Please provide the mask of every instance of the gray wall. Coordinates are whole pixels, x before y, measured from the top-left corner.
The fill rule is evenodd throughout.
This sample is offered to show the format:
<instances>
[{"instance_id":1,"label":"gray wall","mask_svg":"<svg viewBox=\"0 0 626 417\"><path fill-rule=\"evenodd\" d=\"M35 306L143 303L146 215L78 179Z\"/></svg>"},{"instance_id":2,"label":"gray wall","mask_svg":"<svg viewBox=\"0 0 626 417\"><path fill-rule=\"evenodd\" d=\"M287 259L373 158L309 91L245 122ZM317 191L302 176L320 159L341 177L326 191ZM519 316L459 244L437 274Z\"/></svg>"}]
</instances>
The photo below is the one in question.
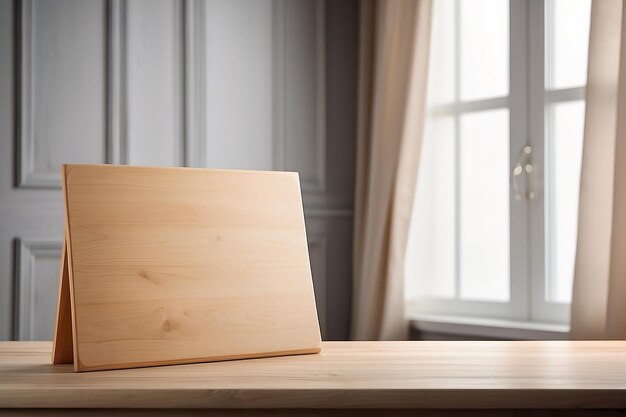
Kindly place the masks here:
<instances>
[{"instance_id":1,"label":"gray wall","mask_svg":"<svg viewBox=\"0 0 626 417\"><path fill-rule=\"evenodd\" d=\"M324 339L347 338L350 308L351 250L356 114L356 65L358 5L356 0L336 2L317 0L26 0L20 1L0 0L0 339L50 339L53 327L63 224L59 169L61 163L116 163L146 165L293 170L300 171L313 275Z\"/></svg>"}]
</instances>

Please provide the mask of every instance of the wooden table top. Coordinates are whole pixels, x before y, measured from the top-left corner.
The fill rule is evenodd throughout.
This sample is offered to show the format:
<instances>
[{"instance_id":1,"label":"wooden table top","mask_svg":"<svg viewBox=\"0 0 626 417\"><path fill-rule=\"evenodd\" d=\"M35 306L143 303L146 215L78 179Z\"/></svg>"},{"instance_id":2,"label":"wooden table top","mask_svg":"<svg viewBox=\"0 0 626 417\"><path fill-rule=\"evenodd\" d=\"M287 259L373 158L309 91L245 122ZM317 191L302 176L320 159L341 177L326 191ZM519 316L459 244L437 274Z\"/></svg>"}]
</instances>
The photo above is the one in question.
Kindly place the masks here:
<instances>
[{"instance_id":1,"label":"wooden table top","mask_svg":"<svg viewBox=\"0 0 626 417\"><path fill-rule=\"evenodd\" d=\"M571 341L461 342L426 341L422 342L325 342L321 354L122 370L73 373L71 365L50 365L51 342L0 342L0 408L47 408L52 407L75 408L330 408L422 408L426 409L485 408L626 408L626 341L603 341L575 342Z\"/></svg>"}]
</instances>

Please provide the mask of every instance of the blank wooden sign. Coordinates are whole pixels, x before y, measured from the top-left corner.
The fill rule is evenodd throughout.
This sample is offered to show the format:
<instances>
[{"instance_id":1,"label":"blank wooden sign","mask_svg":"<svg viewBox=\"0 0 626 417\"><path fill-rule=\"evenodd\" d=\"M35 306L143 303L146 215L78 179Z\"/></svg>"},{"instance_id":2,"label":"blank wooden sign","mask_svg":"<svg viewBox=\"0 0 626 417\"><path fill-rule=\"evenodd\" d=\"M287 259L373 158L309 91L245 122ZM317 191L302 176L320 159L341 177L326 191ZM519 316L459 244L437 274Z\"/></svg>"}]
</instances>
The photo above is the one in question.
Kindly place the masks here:
<instances>
[{"instance_id":1,"label":"blank wooden sign","mask_svg":"<svg viewBox=\"0 0 626 417\"><path fill-rule=\"evenodd\" d=\"M153 168L101 165L65 165L62 170L65 205L65 243L53 357L53 363L73 363L76 371L99 370L319 352L321 345L310 268L299 182L297 173L217 170L185 168Z\"/></svg>"}]
</instances>

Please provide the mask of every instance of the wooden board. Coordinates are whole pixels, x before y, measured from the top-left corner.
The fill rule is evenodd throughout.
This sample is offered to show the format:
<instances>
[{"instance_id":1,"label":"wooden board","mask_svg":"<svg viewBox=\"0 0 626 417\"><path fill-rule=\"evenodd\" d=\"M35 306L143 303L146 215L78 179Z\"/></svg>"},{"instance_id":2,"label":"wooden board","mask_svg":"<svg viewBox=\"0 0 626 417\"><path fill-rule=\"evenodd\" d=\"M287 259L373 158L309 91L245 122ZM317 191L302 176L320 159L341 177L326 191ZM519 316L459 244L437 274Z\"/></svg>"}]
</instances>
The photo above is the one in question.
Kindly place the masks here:
<instances>
[{"instance_id":1,"label":"wooden board","mask_svg":"<svg viewBox=\"0 0 626 417\"><path fill-rule=\"evenodd\" d=\"M69 279L67 247L67 238L63 242L58 296L58 305L55 326L54 341L52 355L52 361L56 364L73 364L73 346L71 308L69 283Z\"/></svg>"},{"instance_id":2,"label":"wooden board","mask_svg":"<svg viewBox=\"0 0 626 417\"><path fill-rule=\"evenodd\" d=\"M50 342L0 342L0 407L47 408L148 408L157 411L164 409L303 409L479 409L573 409L626 408L626 341L525 341L479 342L422 341L418 342L324 342L321 354L199 364L195 365L123 370L101 373L73 373L70 365L49 365Z\"/></svg>"},{"instance_id":3,"label":"wooden board","mask_svg":"<svg viewBox=\"0 0 626 417\"><path fill-rule=\"evenodd\" d=\"M96 370L319 352L321 343L313 290L298 175L294 173L195 169L191 168L152 168L104 165L65 165L62 172L66 211L67 278L70 295L74 367L76 371ZM58 324L56 338L60 344L69 331ZM65 317L62 290L58 312Z\"/></svg>"}]
</instances>

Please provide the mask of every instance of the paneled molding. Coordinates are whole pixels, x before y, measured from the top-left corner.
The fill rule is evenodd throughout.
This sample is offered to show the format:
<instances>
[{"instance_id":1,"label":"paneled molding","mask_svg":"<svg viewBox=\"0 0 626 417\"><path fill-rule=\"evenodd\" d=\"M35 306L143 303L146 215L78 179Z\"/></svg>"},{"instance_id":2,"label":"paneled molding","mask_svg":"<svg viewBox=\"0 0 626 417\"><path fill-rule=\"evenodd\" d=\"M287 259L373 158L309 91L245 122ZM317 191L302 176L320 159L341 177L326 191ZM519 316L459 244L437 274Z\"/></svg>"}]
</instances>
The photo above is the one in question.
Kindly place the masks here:
<instances>
[{"instance_id":1,"label":"paneled molding","mask_svg":"<svg viewBox=\"0 0 626 417\"><path fill-rule=\"evenodd\" d=\"M16 3L17 17L16 22L17 29L15 38L17 91L15 96L17 113L16 140L17 163L16 170L16 186L22 188L61 189L60 171L56 169L43 170L36 170L35 163L35 121L36 113L34 108L35 86L35 69L34 65L36 48L34 36L35 0L21 0Z\"/></svg>"},{"instance_id":2,"label":"paneled molding","mask_svg":"<svg viewBox=\"0 0 626 417\"><path fill-rule=\"evenodd\" d=\"M206 117L207 72L206 65L206 16L204 0L184 0L184 94L185 98L184 107L185 111L184 132L185 144L184 148L185 158L185 166L198 167L206 167L207 140Z\"/></svg>"},{"instance_id":3,"label":"paneled molding","mask_svg":"<svg viewBox=\"0 0 626 417\"><path fill-rule=\"evenodd\" d=\"M308 235L309 254L312 271L316 271L322 275L313 276L314 286L318 315L322 336L323 338L326 332L327 312L327 240L325 235L319 234Z\"/></svg>"},{"instance_id":4,"label":"paneled molding","mask_svg":"<svg viewBox=\"0 0 626 417\"><path fill-rule=\"evenodd\" d=\"M205 3L201 0L182 0L183 17L173 15L173 19L182 19L183 30L181 75L183 88L182 101L179 106L182 116L182 139L180 163L189 166L202 166L206 165L206 51L206 28ZM128 53L128 0L107 0L107 25L106 142L106 163L129 164L128 129L129 105L128 88ZM34 170L34 150L32 96L33 81L32 70L33 41L32 34L33 0L23 0L19 3L18 60L18 95L19 122L17 130L19 161L17 181L19 187L50 188L60 188L60 175L56 172L39 172ZM324 0L316 0L316 31L315 35L316 71L316 92L315 155L302 155L303 158L315 158L314 175L302 177L303 192L324 192L326 179L325 136L325 26ZM273 169L286 169L285 152L286 141L284 125L284 78L285 68L284 31L284 16L285 0L273 0L273 115L273 161Z\"/></svg>"},{"instance_id":5,"label":"paneled molding","mask_svg":"<svg viewBox=\"0 0 626 417\"><path fill-rule=\"evenodd\" d=\"M142 111L142 109L131 109L130 99L131 83L131 53L132 43L129 35L131 27L130 4L131 0L108 0L108 21L107 28L108 32L107 63L108 68L107 91L107 163L118 164L131 164L130 147L129 126L134 111ZM171 17L174 23L174 33L175 57L173 76L173 82L177 89L173 105L176 110L173 115L177 141L174 151L177 155L176 164L181 165L187 165L188 155L188 133L190 129L187 123L188 110L193 110L193 106L188 104L186 51L188 47L187 42L187 19L189 12L188 2L200 3L200 0L173 0ZM204 6L196 5L191 9L191 13ZM194 19L198 21L202 18L198 16Z\"/></svg>"},{"instance_id":6,"label":"paneled molding","mask_svg":"<svg viewBox=\"0 0 626 417\"><path fill-rule=\"evenodd\" d=\"M186 150L189 146L187 144L187 117L189 113L187 108L186 73L186 68L185 64L187 43L186 32L186 13L185 0L173 0L173 4L174 36L175 38L173 43L177 48L174 55L177 59L175 65L173 84L177 86L177 92L175 95L176 102L174 106L176 131L178 134L178 166L185 166L187 162Z\"/></svg>"},{"instance_id":7,"label":"paneled molding","mask_svg":"<svg viewBox=\"0 0 626 417\"><path fill-rule=\"evenodd\" d=\"M128 43L128 7L127 0L108 0L107 5L107 108L106 162L112 164L126 164L128 160L128 122L127 118L128 112L128 53L127 49Z\"/></svg>"},{"instance_id":8,"label":"paneled molding","mask_svg":"<svg viewBox=\"0 0 626 417\"><path fill-rule=\"evenodd\" d=\"M14 286L15 290L14 307L14 340L32 340L34 337L34 326L35 314L34 310L35 300L35 270L37 260L47 258L60 259L62 250L62 241L53 239L39 240L28 240L16 239L15 243Z\"/></svg>"},{"instance_id":9,"label":"paneled molding","mask_svg":"<svg viewBox=\"0 0 626 417\"><path fill-rule=\"evenodd\" d=\"M22 0L18 6L18 18L17 22L18 28L16 40L18 58L17 62L16 75L18 79L17 108L19 112L18 123L16 128L18 143L17 149L19 154L18 179L17 183L18 187L42 187L47 188L56 187L56 179L51 175L37 175L34 171L34 149L32 101L32 0Z\"/></svg>"},{"instance_id":10,"label":"paneled molding","mask_svg":"<svg viewBox=\"0 0 626 417\"><path fill-rule=\"evenodd\" d=\"M17 6L18 16L17 22L18 28L16 39L17 62L16 75L18 79L18 91L16 95L17 107L19 114L16 128L17 138L18 163L17 176L17 186L24 188L60 188L60 173L51 171L41 172L34 171L34 155L35 149L34 136L33 87L33 0L21 0Z\"/></svg>"},{"instance_id":11,"label":"paneled molding","mask_svg":"<svg viewBox=\"0 0 626 417\"><path fill-rule=\"evenodd\" d=\"M310 179L305 179L305 187L310 188L310 191L323 192L326 188L326 74L326 51L325 44L326 40L325 29L325 0L316 0L316 87L316 131L315 135L317 156L316 154L316 176Z\"/></svg>"},{"instance_id":12,"label":"paneled molding","mask_svg":"<svg viewBox=\"0 0 626 417\"><path fill-rule=\"evenodd\" d=\"M325 110L326 106L325 53L325 0L315 0L315 66L315 114L315 155L302 155L303 158L315 158L315 171L312 177L301 177L303 192L323 193L326 188L326 123ZM285 122L285 98L288 93L285 86L286 66L287 61L285 45L285 6L287 0L273 0L273 89L273 170L287 170L287 165L285 148L288 144L289 139L286 135Z\"/></svg>"}]
</instances>

